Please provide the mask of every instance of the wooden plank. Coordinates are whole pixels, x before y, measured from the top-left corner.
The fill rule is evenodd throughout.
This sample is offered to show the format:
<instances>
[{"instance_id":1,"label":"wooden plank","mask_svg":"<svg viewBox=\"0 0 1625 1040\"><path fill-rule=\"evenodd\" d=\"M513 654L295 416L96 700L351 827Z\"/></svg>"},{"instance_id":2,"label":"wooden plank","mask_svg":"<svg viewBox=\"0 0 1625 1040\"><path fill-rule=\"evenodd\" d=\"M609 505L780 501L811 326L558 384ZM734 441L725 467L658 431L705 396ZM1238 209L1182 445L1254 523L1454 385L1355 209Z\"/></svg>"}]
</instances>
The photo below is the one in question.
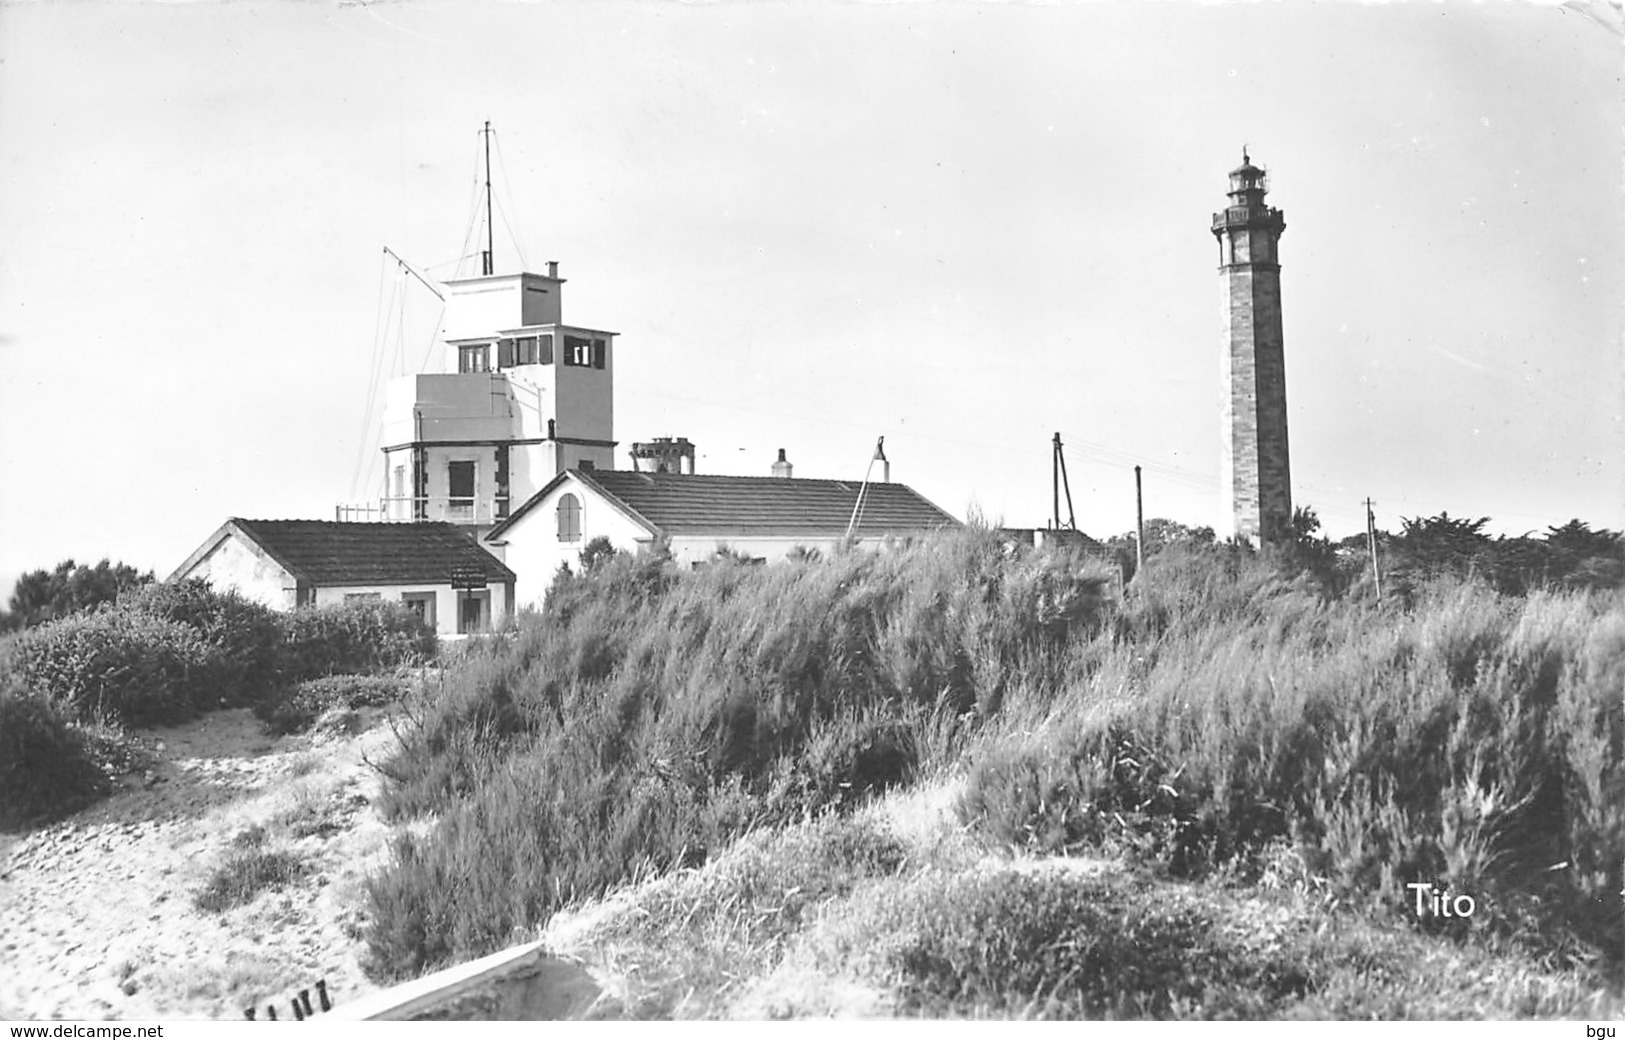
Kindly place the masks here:
<instances>
[{"instance_id":1,"label":"wooden plank","mask_svg":"<svg viewBox=\"0 0 1625 1040\"><path fill-rule=\"evenodd\" d=\"M540 940L513 947L345 1003L340 999L331 1012L319 1016L317 1021L404 1021L423 1016L460 999L477 996L508 983L528 987L532 992L503 1002L517 1018L526 1010L535 1011L534 1017L552 1019L573 1017L591 1003L597 994L597 986L582 966L550 954Z\"/></svg>"}]
</instances>

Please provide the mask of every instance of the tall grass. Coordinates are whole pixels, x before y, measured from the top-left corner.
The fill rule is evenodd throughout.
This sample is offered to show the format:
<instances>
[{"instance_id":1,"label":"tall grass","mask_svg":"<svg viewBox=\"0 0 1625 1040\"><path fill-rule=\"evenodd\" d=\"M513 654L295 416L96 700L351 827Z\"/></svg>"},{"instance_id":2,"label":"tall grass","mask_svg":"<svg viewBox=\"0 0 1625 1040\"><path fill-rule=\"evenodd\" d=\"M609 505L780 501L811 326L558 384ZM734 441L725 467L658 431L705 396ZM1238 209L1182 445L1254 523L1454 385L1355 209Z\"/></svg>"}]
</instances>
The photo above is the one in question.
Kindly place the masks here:
<instances>
[{"instance_id":1,"label":"tall grass","mask_svg":"<svg viewBox=\"0 0 1625 1040\"><path fill-rule=\"evenodd\" d=\"M401 839L394 864L372 883L374 971L382 975L406 974L496 945L514 929L534 927L560 906L636 877L703 860L712 848L754 826L793 820L822 808L846 804L943 764L1015 684L1053 681L1071 634L1103 620L1107 572L1101 565L1057 553L1008 558L997 536L984 530L879 554L856 553L765 568L725 565L680 575L657 559L617 558L554 586L545 611L453 672L416 717L401 753L384 767L392 780L382 805L397 817L436 813L436 828L427 840Z\"/></svg>"},{"instance_id":2,"label":"tall grass","mask_svg":"<svg viewBox=\"0 0 1625 1040\"><path fill-rule=\"evenodd\" d=\"M544 611L462 660L415 706L401 752L386 765L385 811L397 818L432 817L427 837L399 839L393 862L371 882L370 970L390 978L484 952L541 923L557 908L637 878L704 861L711 851L752 828L791 822L970 758L961 819L993 842L1042 850L1106 847L1180 875L1278 871L1281 850L1348 901L1406 900L1405 882L1434 881L1479 899L1481 932L1601 947L1616 956L1622 838L1621 701L1625 672L1625 608L1604 594L1543 594L1515 600L1473 585L1430 585L1409 605L1376 601L1359 587L1341 599L1273 562L1233 548L1171 549L1153 558L1119 603L1103 564L1060 551L1007 551L994 531L971 530L917 544L758 568L725 564L682 574L658 557L617 557L555 583Z\"/></svg>"},{"instance_id":3,"label":"tall grass","mask_svg":"<svg viewBox=\"0 0 1625 1040\"><path fill-rule=\"evenodd\" d=\"M1341 897L1398 910L1411 901L1405 885L1419 881L1475 898L1479 909L1473 928L1560 948L1574 939L1620 957L1620 866L1625 853L1622 692L1625 688L1625 612L1613 595L1539 593L1512 599L1472 584L1428 587L1409 611L1366 600L1318 601L1254 568L1214 595L1219 609L1203 610L1199 598L1162 620L1159 602L1192 592L1187 578L1152 568L1148 582L1188 582L1183 594L1152 584L1144 605L1129 604L1115 640L1096 640L1103 665L1094 677L1060 691L1042 728L1002 731L980 751L960 808L963 819L1003 842L1043 850L1104 845L1128 851L1180 875L1262 869L1261 851L1288 841ZM1427 925L1467 930L1468 922L1430 919ZM1150 609L1155 623L1137 624L1133 614ZM1221 609L1246 598L1245 612Z\"/></svg>"}]
</instances>

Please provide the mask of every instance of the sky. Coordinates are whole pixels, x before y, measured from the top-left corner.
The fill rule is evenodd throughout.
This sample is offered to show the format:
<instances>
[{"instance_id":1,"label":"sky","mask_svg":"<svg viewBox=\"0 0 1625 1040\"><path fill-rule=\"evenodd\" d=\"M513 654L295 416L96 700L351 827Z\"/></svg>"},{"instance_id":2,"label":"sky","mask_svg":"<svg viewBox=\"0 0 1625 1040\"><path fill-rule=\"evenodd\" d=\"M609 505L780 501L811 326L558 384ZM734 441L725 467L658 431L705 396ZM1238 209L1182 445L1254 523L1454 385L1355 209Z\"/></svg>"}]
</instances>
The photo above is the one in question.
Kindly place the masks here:
<instances>
[{"instance_id":1,"label":"sky","mask_svg":"<svg viewBox=\"0 0 1625 1040\"><path fill-rule=\"evenodd\" d=\"M107 557L167 575L227 517L317 518L381 492L378 382L444 364L431 342L440 303L384 254L385 246L437 279L466 273L484 122L492 123L496 270L561 268L565 322L618 332L614 431L621 446L669 434L696 442L700 472L765 475L781 447L803 477L861 478L882 435L894 476L955 515L1042 527L1051 517L1051 435L1061 433L1078 526L1100 537L1133 529L1135 463L1144 466L1146 515L1213 526L1219 506L1220 280L1210 223L1244 147L1270 174L1270 202L1285 211L1281 277L1294 504L1313 506L1334 538L1363 530L1368 495L1381 528L1448 510L1511 536L1570 520L1625 529L1621 17L1615 7L1521 3L1166 3L552 2L0 2L0 540L0 591L24 570Z\"/></svg>"}]
</instances>

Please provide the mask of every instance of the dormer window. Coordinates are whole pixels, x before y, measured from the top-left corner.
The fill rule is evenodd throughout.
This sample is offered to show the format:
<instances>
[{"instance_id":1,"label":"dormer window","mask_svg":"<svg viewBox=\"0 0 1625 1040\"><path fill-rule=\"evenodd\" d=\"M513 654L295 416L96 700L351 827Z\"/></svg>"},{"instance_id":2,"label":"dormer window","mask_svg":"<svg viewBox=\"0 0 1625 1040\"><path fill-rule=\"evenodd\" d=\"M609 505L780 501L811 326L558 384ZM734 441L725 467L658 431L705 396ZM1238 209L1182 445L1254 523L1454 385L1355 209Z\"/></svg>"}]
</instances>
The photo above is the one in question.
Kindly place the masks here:
<instances>
[{"instance_id":1,"label":"dormer window","mask_svg":"<svg viewBox=\"0 0 1625 1040\"><path fill-rule=\"evenodd\" d=\"M482 372L490 371L490 364L489 343L459 347L459 373Z\"/></svg>"}]
</instances>

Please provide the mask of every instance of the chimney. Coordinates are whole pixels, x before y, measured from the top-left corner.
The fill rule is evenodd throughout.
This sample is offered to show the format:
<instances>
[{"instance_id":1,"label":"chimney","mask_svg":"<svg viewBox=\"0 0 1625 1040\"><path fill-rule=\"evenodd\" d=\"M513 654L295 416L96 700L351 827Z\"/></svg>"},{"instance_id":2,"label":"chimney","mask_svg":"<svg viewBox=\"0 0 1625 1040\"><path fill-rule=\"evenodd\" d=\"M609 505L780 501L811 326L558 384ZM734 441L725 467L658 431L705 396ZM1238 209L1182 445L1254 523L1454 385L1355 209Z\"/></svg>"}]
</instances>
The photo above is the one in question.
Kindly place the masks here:
<instances>
[{"instance_id":1,"label":"chimney","mask_svg":"<svg viewBox=\"0 0 1625 1040\"><path fill-rule=\"evenodd\" d=\"M884 438L880 437L877 442L874 460L882 463L880 483L890 483L890 466L889 461L884 454L883 447L883 442Z\"/></svg>"},{"instance_id":2,"label":"chimney","mask_svg":"<svg viewBox=\"0 0 1625 1040\"><path fill-rule=\"evenodd\" d=\"M634 442L631 451L634 470L640 472L691 475L695 472L695 446L685 437L657 437L652 442Z\"/></svg>"},{"instance_id":3,"label":"chimney","mask_svg":"<svg viewBox=\"0 0 1625 1040\"><path fill-rule=\"evenodd\" d=\"M558 275L558 261L547 261L547 273L549 278L557 279Z\"/></svg>"},{"instance_id":4,"label":"chimney","mask_svg":"<svg viewBox=\"0 0 1625 1040\"><path fill-rule=\"evenodd\" d=\"M772 466L772 475L777 478L791 479L793 465L787 460L785 449L781 448L778 451L778 457Z\"/></svg>"}]
</instances>

